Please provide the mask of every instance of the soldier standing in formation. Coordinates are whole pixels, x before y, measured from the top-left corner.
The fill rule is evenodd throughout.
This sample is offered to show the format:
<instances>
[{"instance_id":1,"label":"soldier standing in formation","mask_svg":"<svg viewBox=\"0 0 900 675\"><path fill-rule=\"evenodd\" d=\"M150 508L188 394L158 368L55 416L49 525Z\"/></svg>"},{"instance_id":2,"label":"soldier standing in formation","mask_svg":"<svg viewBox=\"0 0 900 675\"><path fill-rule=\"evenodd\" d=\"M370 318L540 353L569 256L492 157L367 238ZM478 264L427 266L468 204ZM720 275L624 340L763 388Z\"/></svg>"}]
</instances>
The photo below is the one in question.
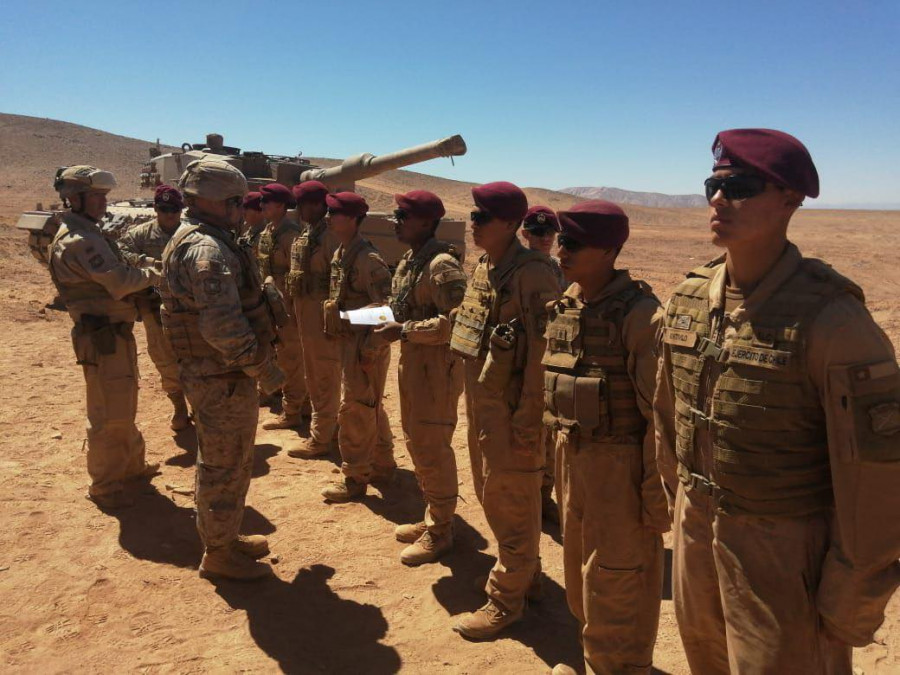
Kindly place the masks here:
<instances>
[{"instance_id":1,"label":"soldier standing in formation","mask_svg":"<svg viewBox=\"0 0 900 675\"><path fill-rule=\"evenodd\" d=\"M170 238L179 227L184 206L182 195L176 188L166 185L161 185L156 188L154 196L154 208L157 218L130 228L118 241L119 249L127 262L137 268L155 268L161 270L163 250ZM179 377L176 358L163 332L160 315L161 301L159 287L165 281L159 276L154 282L155 288L149 289L136 297L136 303L145 331L148 354L160 374L162 386L173 406L173 414L170 421L171 430L179 431L190 426L190 417Z\"/></svg>"},{"instance_id":2,"label":"soldier standing in formation","mask_svg":"<svg viewBox=\"0 0 900 675\"><path fill-rule=\"evenodd\" d=\"M552 304L547 327L547 348L544 356L546 417L556 441L557 491L562 517L565 584L568 605L579 623L586 672L592 673L650 672L659 619L664 570L662 534L670 529L666 500L656 464L652 406L657 368L656 341L659 303L648 285L615 268L616 259L629 234L628 216L615 204L601 200L581 202L560 214L560 261L567 280L573 282L560 300ZM557 665L553 674L575 673L569 666Z\"/></svg>"},{"instance_id":3,"label":"soldier standing in formation","mask_svg":"<svg viewBox=\"0 0 900 675\"><path fill-rule=\"evenodd\" d=\"M294 187L293 192L302 229L301 234L294 240L291 250L291 262L286 284L301 339L305 374L312 412L309 438L289 444L286 448L289 456L297 458L312 458L326 455L330 452L336 429L341 392L341 355L339 338L325 334L322 306L329 296L331 261L340 244L325 221L327 187L319 181L307 181Z\"/></svg>"},{"instance_id":4,"label":"soldier standing in formation","mask_svg":"<svg viewBox=\"0 0 900 675\"><path fill-rule=\"evenodd\" d=\"M552 265L558 281L560 294L564 292L568 286L561 270L559 258L550 254L559 228L559 221L555 212L547 206L537 205L529 208L522 224L522 233L529 249L539 251L547 255ZM542 518L557 523L559 522L559 509L552 499L555 473L555 455L554 440L549 432L545 436L545 468L541 486L542 508Z\"/></svg>"},{"instance_id":5,"label":"soldier standing in formation","mask_svg":"<svg viewBox=\"0 0 900 675\"><path fill-rule=\"evenodd\" d=\"M329 299L323 304L325 333L340 340L342 372L342 396L338 418L338 441L342 462L343 481L326 487L321 494L331 502L344 502L364 496L369 482L389 481L397 467L393 456L393 439L382 401L390 359L390 348L387 342L373 333L370 326L352 326L339 312L361 308L370 305L380 306L388 304L391 288L391 275L388 267L375 247L358 233L369 207L363 197L352 192L342 192L327 196L328 226L340 244L334 255L331 266Z\"/></svg>"},{"instance_id":6,"label":"soldier standing in formation","mask_svg":"<svg viewBox=\"0 0 900 675\"><path fill-rule=\"evenodd\" d=\"M246 179L238 170L221 160L205 159L190 163L179 182L187 203L187 218L164 250L163 268L168 287L163 298L163 325L181 367L182 382L193 409L198 439L197 474L195 498L198 530L205 550L200 569L201 576L252 580L271 574L269 565L256 561L268 552L268 543L263 536L238 536L251 476L258 412L257 376L266 391L279 387L283 378L271 360L271 344L276 335L258 278L253 268L255 263L234 241L232 231L238 227L243 216L242 201L247 189Z\"/></svg>"},{"instance_id":7,"label":"soldier standing in formation","mask_svg":"<svg viewBox=\"0 0 900 675\"><path fill-rule=\"evenodd\" d=\"M278 183L269 183L260 188L260 202L267 225L259 240L258 255L260 274L263 280L272 278L276 287L282 295L286 295L286 276L290 269L292 245L301 232L301 226L287 215L287 209L294 207L294 199L290 189ZM282 429L297 429L302 423L302 418L309 415L309 403L303 365L303 352L293 307L286 303L288 318L277 330L278 338L276 345L277 362L285 377L282 401L282 413L274 420L263 423L262 427L267 430Z\"/></svg>"},{"instance_id":8,"label":"soldier standing in formation","mask_svg":"<svg viewBox=\"0 0 900 675\"><path fill-rule=\"evenodd\" d=\"M244 218L238 232L238 242L243 246L247 247L251 254L253 260L257 260L259 243L260 238L265 228L265 220L260 202L262 195L257 191L247 193L243 200Z\"/></svg>"},{"instance_id":9,"label":"soldier standing in formation","mask_svg":"<svg viewBox=\"0 0 900 675\"><path fill-rule=\"evenodd\" d=\"M133 326L139 314L131 295L151 286L158 273L151 269L137 269L128 265L103 235L98 224L106 212L107 194L117 185L113 174L90 166L81 165L60 169L53 186L69 209L61 217L62 223L50 246L49 265L52 280L74 323L72 338L77 363L82 365L86 388L87 434L87 468L92 481L87 496L99 506L111 509L131 505L132 497L125 491L128 481L151 476L158 471L159 465L145 463L145 440L135 424L138 393L138 368Z\"/></svg>"},{"instance_id":10,"label":"soldier standing in formation","mask_svg":"<svg viewBox=\"0 0 900 675\"><path fill-rule=\"evenodd\" d=\"M712 241L726 254L689 274L668 302L655 406L659 465L674 515L674 598L677 620L691 670L698 673L759 672L851 672L851 648L870 644L900 577L900 373L891 344L867 311L860 288L819 260L805 258L787 238L787 225L805 197L819 194L818 175L807 149L791 135L766 129L737 129L719 133L714 143L714 173L705 181Z\"/></svg>"},{"instance_id":11,"label":"soldier standing in formation","mask_svg":"<svg viewBox=\"0 0 900 675\"><path fill-rule=\"evenodd\" d=\"M518 240L517 231L528 207L526 195L512 183L496 182L471 189L476 208L471 215L474 243L485 251L476 267L454 322L450 348L465 358L465 383L469 449L475 490L498 545L498 559L486 583L488 601L480 610L463 616L453 629L469 639L489 639L522 617L529 588L539 580L540 568L541 486L545 457L542 439L543 388L541 360L543 353L547 303L559 296L558 283L546 254L525 249Z\"/></svg>"},{"instance_id":12,"label":"soldier standing in formation","mask_svg":"<svg viewBox=\"0 0 900 675\"><path fill-rule=\"evenodd\" d=\"M397 527L395 533L397 540L409 544L401 553L400 559L406 565L417 565L434 561L453 547L453 521L458 495L457 465L451 441L456 426L458 400L463 388L463 364L449 349L451 326L449 315L461 302L466 290L466 276L453 246L434 237L445 211L439 196L427 191L413 191L403 195L395 195L396 234L399 241L410 246L399 263L392 282L391 307L396 321L381 324L374 333L389 342L401 341L398 374L402 426L405 440L427 506L423 521Z\"/></svg>"}]
</instances>

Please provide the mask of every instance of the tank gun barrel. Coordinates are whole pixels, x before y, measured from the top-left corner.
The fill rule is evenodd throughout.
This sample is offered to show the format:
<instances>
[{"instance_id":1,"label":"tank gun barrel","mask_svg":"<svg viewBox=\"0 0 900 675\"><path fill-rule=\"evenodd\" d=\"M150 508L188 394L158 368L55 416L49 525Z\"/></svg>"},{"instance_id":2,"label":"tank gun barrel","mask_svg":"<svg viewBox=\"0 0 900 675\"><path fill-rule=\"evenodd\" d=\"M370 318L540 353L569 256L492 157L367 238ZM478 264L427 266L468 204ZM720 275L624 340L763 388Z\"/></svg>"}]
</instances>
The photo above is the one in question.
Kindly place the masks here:
<instances>
[{"instance_id":1,"label":"tank gun barrel","mask_svg":"<svg viewBox=\"0 0 900 675\"><path fill-rule=\"evenodd\" d=\"M323 182L331 189L344 188L352 189L354 182L391 170L397 169L436 158L465 155L467 148L464 140L459 134L450 137L379 156L367 153L347 158L338 166L327 169L310 169L303 172L300 177L301 181L316 180Z\"/></svg>"}]
</instances>

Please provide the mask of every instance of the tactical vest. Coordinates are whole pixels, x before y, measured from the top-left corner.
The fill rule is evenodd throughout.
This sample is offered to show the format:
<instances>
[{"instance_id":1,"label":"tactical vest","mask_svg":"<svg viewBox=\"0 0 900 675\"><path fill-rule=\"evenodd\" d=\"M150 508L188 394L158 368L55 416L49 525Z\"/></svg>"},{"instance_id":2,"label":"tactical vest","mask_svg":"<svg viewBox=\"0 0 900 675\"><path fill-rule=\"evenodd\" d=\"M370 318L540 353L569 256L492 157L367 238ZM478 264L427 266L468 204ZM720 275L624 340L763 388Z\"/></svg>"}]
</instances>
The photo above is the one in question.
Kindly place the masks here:
<instances>
[{"instance_id":1,"label":"tactical vest","mask_svg":"<svg viewBox=\"0 0 900 675\"><path fill-rule=\"evenodd\" d=\"M279 277L286 274L290 268L276 266L273 261L273 255L279 239L285 233L290 231L301 232L300 225L286 218L272 231L266 230L260 235L258 248L257 259L260 272L262 279L270 276L275 277Z\"/></svg>"},{"instance_id":2,"label":"tactical vest","mask_svg":"<svg viewBox=\"0 0 900 675\"><path fill-rule=\"evenodd\" d=\"M691 272L674 293L667 310L664 341L670 348L676 412L676 449L679 478L688 485L697 486L693 463L696 429L709 429L712 447L711 476L700 477L703 488L716 496L720 511L775 516L800 516L824 510L833 502L825 416L818 392L811 382L805 365L807 336L814 319L832 298L847 292L864 301L861 289L820 261L803 258L796 272L761 306L752 320L736 325L736 335L725 340L724 311L709 312L710 280L722 263L715 262ZM720 377L706 384L705 402L698 399L710 359L722 364Z\"/></svg>"},{"instance_id":3,"label":"tactical vest","mask_svg":"<svg viewBox=\"0 0 900 675\"><path fill-rule=\"evenodd\" d=\"M532 261L537 261L549 266L550 262L545 254L522 247L509 269L499 281L496 289L491 286L488 270L488 254L482 255L469 283L463 300L455 314L450 344L451 350L465 358L483 359L487 356L491 334L498 321L499 305L498 298L502 289L521 266Z\"/></svg>"},{"instance_id":4,"label":"tactical vest","mask_svg":"<svg viewBox=\"0 0 900 675\"><path fill-rule=\"evenodd\" d=\"M356 260L362 252L377 252L374 246L366 239L361 239L354 245L344 251L340 260L332 260L331 265L329 293L329 300L335 302L340 310L357 309L369 303L368 295L363 300L361 305L354 302L355 298L348 300L352 274Z\"/></svg>"},{"instance_id":5,"label":"tactical vest","mask_svg":"<svg viewBox=\"0 0 900 675\"><path fill-rule=\"evenodd\" d=\"M213 227L192 223L184 223L169 241L164 257L167 261L183 257L181 249L190 244L184 240L191 234L198 231L211 236L224 243L239 259L243 273L243 283L238 288L242 311L259 343L271 344L276 336L272 314L256 275L252 273L253 261L245 250L229 239L226 234ZM173 296L167 295L161 316L164 331L178 360L208 358L220 358L220 353L205 341L199 329L199 311L184 306Z\"/></svg>"},{"instance_id":6,"label":"tactical vest","mask_svg":"<svg viewBox=\"0 0 900 675\"><path fill-rule=\"evenodd\" d=\"M311 294L316 295L328 295L330 288L330 275L313 273L311 266L311 258L321 245L321 239L325 232L325 226L306 227L292 244L290 270L286 277L286 289L289 296L300 297Z\"/></svg>"},{"instance_id":7,"label":"tactical vest","mask_svg":"<svg viewBox=\"0 0 900 675\"><path fill-rule=\"evenodd\" d=\"M390 305L396 321L402 323L409 320L419 321L435 317L440 313L439 309L432 303L419 306L411 304L409 299L424 272L430 265L434 258L441 254L451 254L455 259L460 260L459 252L452 244L442 241L436 241L435 249L430 256L420 258L416 256L404 257L399 262L392 281L392 291Z\"/></svg>"},{"instance_id":8,"label":"tactical vest","mask_svg":"<svg viewBox=\"0 0 900 675\"><path fill-rule=\"evenodd\" d=\"M544 423L555 429L563 428L595 441L609 438L611 442L630 442L641 444L646 428L646 422L637 405L635 389L627 370L628 353L623 342L624 319L638 301L648 297L655 298L650 287L642 281L633 281L629 287L595 305L587 304L568 295L548 305L549 319L546 332L547 346L542 362L545 367L544 381L545 403Z\"/></svg>"}]
</instances>

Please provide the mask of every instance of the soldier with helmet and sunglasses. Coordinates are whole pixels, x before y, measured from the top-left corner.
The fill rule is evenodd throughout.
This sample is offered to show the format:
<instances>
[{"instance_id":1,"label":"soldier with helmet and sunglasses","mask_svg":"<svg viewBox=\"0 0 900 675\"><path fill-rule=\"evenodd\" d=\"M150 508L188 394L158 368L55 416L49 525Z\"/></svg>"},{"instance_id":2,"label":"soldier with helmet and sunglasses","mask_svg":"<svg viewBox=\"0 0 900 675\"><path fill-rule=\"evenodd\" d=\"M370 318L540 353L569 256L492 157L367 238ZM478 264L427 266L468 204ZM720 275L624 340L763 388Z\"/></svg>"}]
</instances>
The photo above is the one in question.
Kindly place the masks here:
<instances>
[{"instance_id":1,"label":"soldier with helmet and sunglasses","mask_svg":"<svg viewBox=\"0 0 900 675\"><path fill-rule=\"evenodd\" d=\"M74 323L72 338L77 363L82 366L86 387L87 431L87 469L92 481L87 496L102 508L112 509L130 505L133 500L126 490L129 481L150 476L157 472L159 464L146 464L144 439L135 424L138 396L138 367L133 325L139 315L132 295L150 287L159 274L153 269L137 269L128 265L104 236L98 224L106 213L107 193L117 185L112 173L90 166L80 165L59 169L53 186L69 209L61 217L62 223L49 248L49 266L52 280Z\"/></svg>"},{"instance_id":2,"label":"soldier with helmet and sunglasses","mask_svg":"<svg viewBox=\"0 0 900 675\"><path fill-rule=\"evenodd\" d=\"M197 527L205 549L199 575L244 580L257 579L271 574L269 565L256 561L269 552L266 537L239 535L253 464L253 453L258 417L257 377L263 390L269 393L282 385L283 376L271 360L271 346L275 338L273 313L247 250L236 243L233 234L242 221L247 182L241 171L216 158L191 161L178 182L187 203L187 217L167 245L163 255L163 269L166 280L162 312L164 330L179 361L182 384L193 409L198 441L196 495Z\"/></svg>"},{"instance_id":3,"label":"soldier with helmet and sunglasses","mask_svg":"<svg viewBox=\"0 0 900 675\"><path fill-rule=\"evenodd\" d=\"M469 449L476 495L483 507L489 525L498 542L498 559L486 582L487 603L481 609L461 617L452 629L469 639L491 639L523 616L527 594L535 595L540 578L541 483L545 459L542 436L543 393L541 360L545 345L546 304L559 296L558 282L546 254L524 248L516 234L527 211L527 197L521 189L508 182L494 182L471 189L476 209L471 214L473 242L485 250L469 281L464 299L456 313L450 348L465 359L465 389Z\"/></svg>"},{"instance_id":4,"label":"soldier with helmet and sunglasses","mask_svg":"<svg viewBox=\"0 0 900 675\"><path fill-rule=\"evenodd\" d=\"M616 260L629 235L629 219L619 206L604 200L584 201L560 213L559 258L566 280L572 282L560 300L551 304L546 334L548 344L543 358L547 424L556 444L556 488L560 503L566 595L570 609L578 621L585 668L588 673L650 672L659 619L664 569L662 534L670 528L662 484L656 466L652 404L657 369L656 342L659 303L649 286L616 266ZM559 664L553 673L575 673L569 666Z\"/></svg>"},{"instance_id":5,"label":"soldier with helmet and sunglasses","mask_svg":"<svg viewBox=\"0 0 900 675\"><path fill-rule=\"evenodd\" d=\"M184 206L183 198L178 189L168 185L159 185L155 191L153 205L156 219L131 227L117 242L123 256L129 263L138 268L153 267L161 271L163 250L171 237L179 227ZM163 332L160 315L161 298L157 288L164 282L161 278L155 283L155 287L136 297L136 302L146 334L148 354L160 374L162 386L173 406L173 412L170 422L171 430L178 431L190 426L190 417L180 382L176 358Z\"/></svg>"},{"instance_id":6,"label":"soldier with helmet and sunglasses","mask_svg":"<svg viewBox=\"0 0 900 675\"><path fill-rule=\"evenodd\" d=\"M706 673L753 672L850 673L852 648L871 643L900 577L900 373L892 345L866 309L861 288L820 260L804 257L786 235L790 221L805 198L819 196L819 176L807 148L793 136L770 129L735 129L718 133L713 145L714 170L706 182L711 239L725 254L688 274L667 303L655 405L658 463L674 518L673 592L677 620L691 671Z\"/></svg>"}]
</instances>

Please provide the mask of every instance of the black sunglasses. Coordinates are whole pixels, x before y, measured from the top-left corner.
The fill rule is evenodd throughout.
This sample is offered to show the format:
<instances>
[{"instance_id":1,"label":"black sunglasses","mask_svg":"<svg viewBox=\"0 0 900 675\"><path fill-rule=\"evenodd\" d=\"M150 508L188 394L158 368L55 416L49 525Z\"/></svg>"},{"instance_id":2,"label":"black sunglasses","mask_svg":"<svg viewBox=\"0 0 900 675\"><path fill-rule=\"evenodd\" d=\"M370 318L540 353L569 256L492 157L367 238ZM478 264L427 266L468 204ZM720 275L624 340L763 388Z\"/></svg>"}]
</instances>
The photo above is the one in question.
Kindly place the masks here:
<instances>
[{"instance_id":1,"label":"black sunglasses","mask_svg":"<svg viewBox=\"0 0 900 675\"><path fill-rule=\"evenodd\" d=\"M706 198L709 203L720 190L726 200L742 200L751 198L760 194L765 190L766 180L760 176L752 174L734 174L723 178L709 177L704 181Z\"/></svg>"},{"instance_id":2,"label":"black sunglasses","mask_svg":"<svg viewBox=\"0 0 900 675\"><path fill-rule=\"evenodd\" d=\"M394 210L393 214L396 221L400 222L404 220L408 217L408 211L399 208Z\"/></svg>"},{"instance_id":3,"label":"black sunglasses","mask_svg":"<svg viewBox=\"0 0 900 675\"><path fill-rule=\"evenodd\" d=\"M234 197L228 198L225 202L227 205L236 208L243 206L243 197L236 196Z\"/></svg>"},{"instance_id":4,"label":"black sunglasses","mask_svg":"<svg viewBox=\"0 0 900 675\"><path fill-rule=\"evenodd\" d=\"M182 209L179 207L167 205L156 205L155 207L158 212L169 214L179 213Z\"/></svg>"},{"instance_id":5,"label":"black sunglasses","mask_svg":"<svg viewBox=\"0 0 900 675\"><path fill-rule=\"evenodd\" d=\"M488 212L479 210L470 212L470 221L476 225L483 225L491 221L494 217Z\"/></svg>"},{"instance_id":6,"label":"black sunglasses","mask_svg":"<svg viewBox=\"0 0 900 675\"><path fill-rule=\"evenodd\" d=\"M570 236L561 234L559 235L557 240L560 247L565 249L570 252L573 253L585 248L585 244L575 239Z\"/></svg>"},{"instance_id":7,"label":"black sunglasses","mask_svg":"<svg viewBox=\"0 0 900 675\"><path fill-rule=\"evenodd\" d=\"M552 226L537 226L539 227L525 228L528 233L535 237L542 238L556 231Z\"/></svg>"}]
</instances>

